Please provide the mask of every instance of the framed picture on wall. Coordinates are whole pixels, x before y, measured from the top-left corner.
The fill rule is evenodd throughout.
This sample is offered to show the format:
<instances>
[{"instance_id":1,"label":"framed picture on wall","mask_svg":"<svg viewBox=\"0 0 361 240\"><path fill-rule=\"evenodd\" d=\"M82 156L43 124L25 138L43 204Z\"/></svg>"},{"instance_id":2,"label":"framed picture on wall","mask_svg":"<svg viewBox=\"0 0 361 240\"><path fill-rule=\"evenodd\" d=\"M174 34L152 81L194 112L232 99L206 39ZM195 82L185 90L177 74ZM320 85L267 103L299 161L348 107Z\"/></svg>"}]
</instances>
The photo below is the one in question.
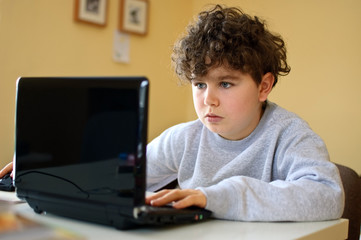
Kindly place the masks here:
<instances>
[{"instance_id":1,"label":"framed picture on wall","mask_svg":"<svg viewBox=\"0 0 361 240\"><path fill-rule=\"evenodd\" d=\"M75 20L78 21L93 24L100 26L105 26L107 21L107 0L75 0L75 10L74 14L75 16Z\"/></svg>"},{"instance_id":2,"label":"framed picture on wall","mask_svg":"<svg viewBox=\"0 0 361 240\"><path fill-rule=\"evenodd\" d=\"M119 27L118 27L121 32L132 33L130 34L146 35L147 33L149 14L149 0L120 0L119 23Z\"/></svg>"}]
</instances>

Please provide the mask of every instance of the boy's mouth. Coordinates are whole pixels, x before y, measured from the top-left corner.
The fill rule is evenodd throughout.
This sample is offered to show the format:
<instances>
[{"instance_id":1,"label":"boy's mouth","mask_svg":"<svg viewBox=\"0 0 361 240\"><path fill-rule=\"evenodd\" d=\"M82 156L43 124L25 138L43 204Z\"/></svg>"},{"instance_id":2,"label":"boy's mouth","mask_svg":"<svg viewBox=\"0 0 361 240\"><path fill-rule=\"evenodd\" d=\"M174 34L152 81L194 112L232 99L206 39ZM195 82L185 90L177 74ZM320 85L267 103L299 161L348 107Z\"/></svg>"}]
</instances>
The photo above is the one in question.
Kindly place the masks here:
<instances>
[{"instance_id":1,"label":"boy's mouth","mask_svg":"<svg viewBox=\"0 0 361 240\"><path fill-rule=\"evenodd\" d=\"M208 122L213 123L217 123L219 122L224 118L217 115L211 113L207 113L209 114L206 114L205 118Z\"/></svg>"}]
</instances>

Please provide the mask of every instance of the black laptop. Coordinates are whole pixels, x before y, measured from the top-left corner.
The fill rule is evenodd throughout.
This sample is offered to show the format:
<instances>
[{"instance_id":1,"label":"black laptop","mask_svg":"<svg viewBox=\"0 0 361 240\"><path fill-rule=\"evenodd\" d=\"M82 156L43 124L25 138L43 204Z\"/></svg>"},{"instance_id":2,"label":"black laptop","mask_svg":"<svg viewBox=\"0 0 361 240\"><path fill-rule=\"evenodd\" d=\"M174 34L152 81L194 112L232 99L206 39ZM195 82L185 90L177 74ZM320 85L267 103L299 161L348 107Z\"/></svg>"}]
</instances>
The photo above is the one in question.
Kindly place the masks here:
<instances>
[{"instance_id":1,"label":"black laptop","mask_svg":"<svg viewBox=\"0 0 361 240\"><path fill-rule=\"evenodd\" d=\"M149 81L144 77L64 77L38 78L20 77L17 83L15 130L15 184L17 196L25 201L38 213L46 212L57 215L113 226L122 229L151 224L184 223L204 220L212 214L208 210L197 208L179 210L169 207L152 207L145 204L147 126Z\"/></svg>"}]
</instances>

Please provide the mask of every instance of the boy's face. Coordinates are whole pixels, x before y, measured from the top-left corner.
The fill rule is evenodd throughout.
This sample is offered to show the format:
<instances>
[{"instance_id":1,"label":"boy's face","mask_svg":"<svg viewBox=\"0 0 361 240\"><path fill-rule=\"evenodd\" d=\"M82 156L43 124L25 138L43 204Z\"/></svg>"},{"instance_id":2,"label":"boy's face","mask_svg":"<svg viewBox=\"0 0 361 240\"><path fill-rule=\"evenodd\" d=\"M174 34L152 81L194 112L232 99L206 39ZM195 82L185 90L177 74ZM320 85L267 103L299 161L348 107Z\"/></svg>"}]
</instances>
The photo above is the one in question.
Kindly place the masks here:
<instances>
[{"instance_id":1,"label":"boy's face","mask_svg":"<svg viewBox=\"0 0 361 240\"><path fill-rule=\"evenodd\" d=\"M263 78L262 83L258 86L249 74L245 74L240 71L235 70L222 66L210 68L207 75L192 80L193 99L196 112L199 118L202 122L209 130L218 134L226 139L233 140L239 140L245 138L255 129L259 122L262 115L262 103L266 100L270 90L267 93L264 88L268 86L264 82L265 77Z\"/></svg>"}]
</instances>

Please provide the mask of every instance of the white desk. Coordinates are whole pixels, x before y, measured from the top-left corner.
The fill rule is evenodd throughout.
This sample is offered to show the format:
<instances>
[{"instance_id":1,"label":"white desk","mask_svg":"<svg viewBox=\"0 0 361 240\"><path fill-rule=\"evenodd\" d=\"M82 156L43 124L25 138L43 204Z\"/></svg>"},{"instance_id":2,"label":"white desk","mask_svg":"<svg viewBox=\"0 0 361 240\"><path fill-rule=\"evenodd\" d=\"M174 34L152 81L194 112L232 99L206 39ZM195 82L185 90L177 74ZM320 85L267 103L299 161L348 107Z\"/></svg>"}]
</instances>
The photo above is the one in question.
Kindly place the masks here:
<instances>
[{"instance_id":1,"label":"white desk","mask_svg":"<svg viewBox=\"0 0 361 240\"><path fill-rule=\"evenodd\" d=\"M296 239L309 240L320 240L324 239L331 240L339 240L347 238L348 226L348 220L345 219L333 220L334 221L290 223L291 222L277 223L249 222L240 222L217 220L211 220L201 223L153 228L142 228L133 230L121 231L111 227L105 226L59 217L52 215L41 215L35 214L31 208L24 203L14 205L13 210L27 217L37 221L68 230L83 236L87 239L124 239L128 240L137 239L169 239L173 240L180 239L184 240L199 239L215 239L219 240L234 239L255 240L253 239L282 240Z\"/></svg>"}]
</instances>

